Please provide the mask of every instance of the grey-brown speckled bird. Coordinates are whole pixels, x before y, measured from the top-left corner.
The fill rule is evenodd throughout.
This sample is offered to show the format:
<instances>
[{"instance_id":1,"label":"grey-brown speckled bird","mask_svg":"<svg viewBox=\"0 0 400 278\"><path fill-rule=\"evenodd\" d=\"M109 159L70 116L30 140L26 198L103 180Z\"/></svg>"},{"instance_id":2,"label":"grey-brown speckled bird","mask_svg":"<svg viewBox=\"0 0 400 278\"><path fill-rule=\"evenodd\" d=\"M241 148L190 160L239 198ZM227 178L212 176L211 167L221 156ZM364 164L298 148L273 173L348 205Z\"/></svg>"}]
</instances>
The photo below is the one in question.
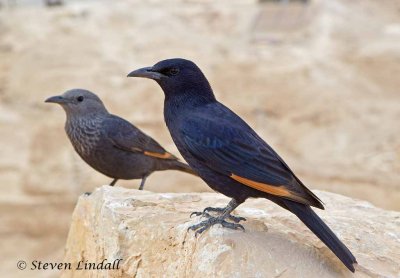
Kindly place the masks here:
<instances>
[{"instance_id":1,"label":"grey-brown speckled bird","mask_svg":"<svg viewBox=\"0 0 400 278\"><path fill-rule=\"evenodd\" d=\"M177 157L166 151L160 144L137 128L129 122L108 112L103 103L98 96L88 90L78 89L72 89L59 96L54 96L49 98L44 102L60 104L66 112L66 116L65 130L74 148L83 160L96 170L109 177L114 178L110 185L113 186L120 179L128 180L133 179L142 179L139 189L143 189L146 179L149 175L155 171L172 170L177 170L192 174L197 175L188 165L179 161Z\"/></svg>"}]
</instances>

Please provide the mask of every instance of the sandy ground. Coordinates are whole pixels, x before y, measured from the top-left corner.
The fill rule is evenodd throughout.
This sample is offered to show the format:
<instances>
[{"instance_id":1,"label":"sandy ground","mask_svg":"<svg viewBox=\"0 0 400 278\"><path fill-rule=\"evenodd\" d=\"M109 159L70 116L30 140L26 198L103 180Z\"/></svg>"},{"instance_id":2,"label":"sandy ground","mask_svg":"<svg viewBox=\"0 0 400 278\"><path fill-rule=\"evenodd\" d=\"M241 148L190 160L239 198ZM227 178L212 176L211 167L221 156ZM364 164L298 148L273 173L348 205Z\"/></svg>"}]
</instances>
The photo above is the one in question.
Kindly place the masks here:
<instances>
[{"instance_id":1,"label":"sandy ground","mask_svg":"<svg viewBox=\"0 0 400 278\"><path fill-rule=\"evenodd\" d=\"M156 83L146 80L124 78L128 72L138 67L150 65L164 58L183 57L194 60L208 76L218 98L240 115L285 158L298 175L309 187L334 192L369 201L382 208L400 210L400 77L400 3L394 0L374 1L315 0L306 6L299 4L259 4L255 1L160 1L87 1L70 3L65 6L49 9L34 5L7 7L3 5L0 9L0 136L3 147L0 158L0 179L3 187L0 194L1 217L4 223L0 229L3 251L1 255L1 269L23 276L31 272L16 272L16 262L20 259L61 259L71 213L78 195L110 181L85 165L73 151L63 131L65 116L61 107L42 103L45 98L75 87L90 89L100 95L110 111L131 121L155 138L171 152L178 154L165 127L162 114L163 95ZM203 182L188 175L174 172L152 174L146 185L147 190L159 192L185 192L210 190ZM140 181L123 181L120 186L137 187ZM38 272L34 275L53 276L55 272Z\"/></svg>"}]
</instances>

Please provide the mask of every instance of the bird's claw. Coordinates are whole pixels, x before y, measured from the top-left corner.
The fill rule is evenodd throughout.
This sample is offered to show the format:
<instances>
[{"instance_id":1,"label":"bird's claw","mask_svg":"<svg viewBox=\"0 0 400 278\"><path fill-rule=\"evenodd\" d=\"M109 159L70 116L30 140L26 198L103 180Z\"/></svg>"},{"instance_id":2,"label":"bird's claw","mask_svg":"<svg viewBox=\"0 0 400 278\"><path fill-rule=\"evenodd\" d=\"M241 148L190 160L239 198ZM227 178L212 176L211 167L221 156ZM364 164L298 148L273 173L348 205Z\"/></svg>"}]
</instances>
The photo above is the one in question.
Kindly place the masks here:
<instances>
[{"instance_id":1,"label":"bird's claw","mask_svg":"<svg viewBox=\"0 0 400 278\"><path fill-rule=\"evenodd\" d=\"M208 214L209 215L208 219L199 223L195 225L190 226L187 230L191 230L195 231L195 237L196 237L203 232L212 226L216 224L221 224L222 227L236 230L240 229L245 232L245 228L240 224L228 222L223 218L219 217L212 217L212 216Z\"/></svg>"},{"instance_id":2,"label":"bird's claw","mask_svg":"<svg viewBox=\"0 0 400 278\"><path fill-rule=\"evenodd\" d=\"M190 214L190 218L192 218L193 214L195 216L199 216L203 214L202 212L193 212Z\"/></svg>"},{"instance_id":3,"label":"bird's claw","mask_svg":"<svg viewBox=\"0 0 400 278\"><path fill-rule=\"evenodd\" d=\"M210 218L214 217L207 212L217 212L222 213L224 210L224 208L216 208L208 207L204 209L203 212L194 212L190 214L190 219L193 215L198 216L200 216L208 218ZM238 223L241 221L246 221L246 218L237 216L234 216L229 214L227 217L228 219L234 221L232 222Z\"/></svg>"},{"instance_id":4,"label":"bird's claw","mask_svg":"<svg viewBox=\"0 0 400 278\"><path fill-rule=\"evenodd\" d=\"M218 208L210 207L206 207L203 211L203 213L208 212L217 212L222 213L225 209L226 208L222 208L216 207Z\"/></svg>"},{"instance_id":5,"label":"bird's claw","mask_svg":"<svg viewBox=\"0 0 400 278\"><path fill-rule=\"evenodd\" d=\"M211 207L207 207L201 212L192 212L190 215L190 219L193 215L198 216L202 216L203 218L203 216L208 218L211 217L209 213L207 212L210 211L217 212L221 212L221 213L223 212L223 208L215 208Z\"/></svg>"},{"instance_id":6,"label":"bird's claw","mask_svg":"<svg viewBox=\"0 0 400 278\"><path fill-rule=\"evenodd\" d=\"M228 218L236 223L239 223L241 221L246 221L246 218L242 217L229 215Z\"/></svg>"}]
</instances>

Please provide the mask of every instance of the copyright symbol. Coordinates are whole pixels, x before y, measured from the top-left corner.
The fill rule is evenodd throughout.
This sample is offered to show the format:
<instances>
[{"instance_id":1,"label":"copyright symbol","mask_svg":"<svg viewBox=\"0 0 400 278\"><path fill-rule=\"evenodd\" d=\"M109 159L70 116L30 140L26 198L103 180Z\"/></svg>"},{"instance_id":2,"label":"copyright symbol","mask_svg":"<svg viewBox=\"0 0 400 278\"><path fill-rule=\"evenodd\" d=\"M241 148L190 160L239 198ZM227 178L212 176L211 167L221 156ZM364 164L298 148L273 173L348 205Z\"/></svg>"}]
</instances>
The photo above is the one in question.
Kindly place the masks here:
<instances>
[{"instance_id":1,"label":"copyright symbol","mask_svg":"<svg viewBox=\"0 0 400 278\"><path fill-rule=\"evenodd\" d=\"M18 261L17 265L18 269L23 270L27 267L25 266L27 266L25 261L21 260L19 261Z\"/></svg>"}]
</instances>

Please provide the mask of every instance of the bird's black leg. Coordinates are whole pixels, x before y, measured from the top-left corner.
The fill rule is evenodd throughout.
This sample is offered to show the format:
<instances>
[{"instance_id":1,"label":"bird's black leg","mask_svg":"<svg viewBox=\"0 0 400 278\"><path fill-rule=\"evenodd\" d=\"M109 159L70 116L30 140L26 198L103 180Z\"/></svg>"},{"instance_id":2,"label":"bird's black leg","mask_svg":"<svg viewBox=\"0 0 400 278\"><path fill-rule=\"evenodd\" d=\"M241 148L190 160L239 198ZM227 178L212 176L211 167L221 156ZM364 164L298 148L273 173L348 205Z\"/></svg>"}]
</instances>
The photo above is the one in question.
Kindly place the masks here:
<instances>
[{"instance_id":1,"label":"bird's black leg","mask_svg":"<svg viewBox=\"0 0 400 278\"><path fill-rule=\"evenodd\" d=\"M213 216L208 212L215 212L220 215L225 211L225 208L217 208L211 207L207 207L201 212L195 212L191 213L190 217L194 216L192 215L206 217L206 218L210 218ZM238 223L241 221L246 221L246 219L247 218L234 216L229 214L227 217L230 220L235 221L233 222Z\"/></svg>"},{"instance_id":2,"label":"bird's black leg","mask_svg":"<svg viewBox=\"0 0 400 278\"><path fill-rule=\"evenodd\" d=\"M199 233L200 234L212 226L216 224L221 224L223 227L233 229L240 229L245 230L243 226L239 224L228 222L224 219L229 218L230 214L239 204L235 199L232 199L224 209L222 213L219 216L215 217L212 216L208 217L208 219L197 224L189 227L188 230L192 230L196 231L195 233L196 237Z\"/></svg>"},{"instance_id":3,"label":"bird's black leg","mask_svg":"<svg viewBox=\"0 0 400 278\"><path fill-rule=\"evenodd\" d=\"M118 180L116 177L110 184L109 186L114 186Z\"/></svg>"},{"instance_id":4,"label":"bird's black leg","mask_svg":"<svg viewBox=\"0 0 400 278\"><path fill-rule=\"evenodd\" d=\"M146 175L142 178L141 183L139 187L139 190L143 190L146 179L147 179L148 175Z\"/></svg>"}]
</instances>

